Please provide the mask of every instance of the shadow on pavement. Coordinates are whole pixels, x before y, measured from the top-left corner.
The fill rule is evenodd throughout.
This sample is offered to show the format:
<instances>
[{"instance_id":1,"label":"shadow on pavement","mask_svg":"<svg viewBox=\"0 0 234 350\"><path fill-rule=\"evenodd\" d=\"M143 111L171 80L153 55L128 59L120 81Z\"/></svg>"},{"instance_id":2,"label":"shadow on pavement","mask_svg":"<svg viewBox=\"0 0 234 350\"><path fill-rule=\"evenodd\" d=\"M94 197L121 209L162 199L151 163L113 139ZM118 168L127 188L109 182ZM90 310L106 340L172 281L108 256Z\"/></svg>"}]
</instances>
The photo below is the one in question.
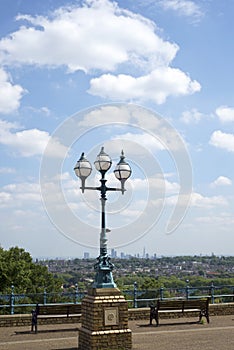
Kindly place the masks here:
<instances>
[{"instance_id":1,"label":"shadow on pavement","mask_svg":"<svg viewBox=\"0 0 234 350\"><path fill-rule=\"evenodd\" d=\"M74 348L56 348L51 350L77 350L77 346L76 348L72 347Z\"/></svg>"},{"instance_id":2,"label":"shadow on pavement","mask_svg":"<svg viewBox=\"0 0 234 350\"><path fill-rule=\"evenodd\" d=\"M38 330L37 333L29 331L15 331L16 336L17 335L28 334L35 334L50 333L54 333L58 332L56 333L67 332L78 332L78 328L73 328L67 329L69 328L63 329L59 328L61 329L42 330ZM66 350L65 348L64 350Z\"/></svg>"},{"instance_id":3,"label":"shadow on pavement","mask_svg":"<svg viewBox=\"0 0 234 350\"><path fill-rule=\"evenodd\" d=\"M137 327L156 328L158 328L164 326L173 326L184 325L188 325L201 324L201 322L197 321L190 322L186 321L187 322L171 323L160 323L159 326L155 326L157 325L154 323L150 325L149 323L147 324L136 324Z\"/></svg>"}]
</instances>

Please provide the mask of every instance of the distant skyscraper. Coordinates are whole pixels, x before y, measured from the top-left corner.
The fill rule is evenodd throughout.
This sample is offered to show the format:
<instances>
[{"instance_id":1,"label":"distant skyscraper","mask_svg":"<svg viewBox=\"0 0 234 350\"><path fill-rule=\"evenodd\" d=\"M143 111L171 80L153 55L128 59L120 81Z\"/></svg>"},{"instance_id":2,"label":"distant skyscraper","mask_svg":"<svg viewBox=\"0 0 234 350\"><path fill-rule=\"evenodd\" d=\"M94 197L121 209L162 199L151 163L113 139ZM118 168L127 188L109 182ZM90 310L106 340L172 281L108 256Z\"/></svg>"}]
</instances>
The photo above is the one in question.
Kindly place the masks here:
<instances>
[{"instance_id":1,"label":"distant skyscraper","mask_svg":"<svg viewBox=\"0 0 234 350\"><path fill-rule=\"evenodd\" d=\"M84 259L89 259L90 255L89 256L89 252L84 252Z\"/></svg>"},{"instance_id":2,"label":"distant skyscraper","mask_svg":"<svg viewBox=\"0 0 234 350\"><path fill-rule=\"evenodd\" d=\"M117 251L115 249L111 249L111 256L112 258L116 258L117 256Z\"/></svg>"}]
</instances>

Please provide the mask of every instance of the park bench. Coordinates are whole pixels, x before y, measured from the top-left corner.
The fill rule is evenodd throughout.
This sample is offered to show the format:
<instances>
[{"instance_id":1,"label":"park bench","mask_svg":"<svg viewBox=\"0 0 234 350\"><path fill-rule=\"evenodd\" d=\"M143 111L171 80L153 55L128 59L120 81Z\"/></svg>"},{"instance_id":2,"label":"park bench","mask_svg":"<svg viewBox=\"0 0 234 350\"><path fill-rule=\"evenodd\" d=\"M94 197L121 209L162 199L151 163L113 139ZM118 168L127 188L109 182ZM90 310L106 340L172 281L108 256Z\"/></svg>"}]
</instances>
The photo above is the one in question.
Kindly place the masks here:
<instances>
[{"instance_id":1,"label":"park bench","mask_svg":"<svg viewBox=\"0 0 234 350\"><path fill-rule=\"evenodd\" d=\"M199 312L199 322L201 322L203 316L206 317L207 323L209 323L209 298L204 298L206 299L201 299L179 300L157 300L157 302L156 306L152 306L150 312L150 324L152 324L152 320L155 319L157 327L159 324L159 314L165 312L163 313L168 312L173 313L171 312L182 313L183 315L187 312Z\"/></svg>"},{"instance_id":2,"label":"park bench","mask_svg":"<svg viewBox=\"0 0 234 350\"><path fill-rule=\"evenodd\" d=\"M31 330L33 331L35 326L35 332L37 332L37 329L38 319L53 317L65 317L67 318L73 315L81 314L81 304L64 303L62 304L37 304L35 310L32 310L32 317Z\"/></svg>"}]
</instances>

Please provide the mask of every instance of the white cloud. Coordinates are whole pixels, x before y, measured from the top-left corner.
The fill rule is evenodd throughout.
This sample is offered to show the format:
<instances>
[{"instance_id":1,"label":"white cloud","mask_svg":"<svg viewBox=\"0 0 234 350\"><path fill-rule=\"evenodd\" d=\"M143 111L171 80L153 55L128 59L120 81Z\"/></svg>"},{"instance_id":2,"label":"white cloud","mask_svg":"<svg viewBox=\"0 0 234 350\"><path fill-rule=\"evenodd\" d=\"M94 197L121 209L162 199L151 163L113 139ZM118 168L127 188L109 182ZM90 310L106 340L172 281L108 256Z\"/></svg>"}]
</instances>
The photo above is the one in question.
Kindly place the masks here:
<instances>
[{"instance_id":1,"label":"white cloud","mask_svg":"<svg viewBox=\"0 0 234 350\"><path fill-rule=\"evenodd\" d=\"M0 61L6 65L19 64L28 64L55 68L61 66L66 66L71 73L78 70L94 73L101 71L105 73L126 71L130 66L132 72L138 72L138 77L121 74L117 75L105 74L91 81L89 93L110 99L133 100L151 100L159 104L164 103L168 95L177 96L191 94L200 90L200 85L196 80L192 81L188 75L180 70L169 67L179 48L176 44L164 40L158 35L156 25L151 21L141 16L120 8L117 3L106 0L86 0L81 7L63 7L54 12L50 17L21 15L17 19L26 21L26 25L0 41Z\"/></svg>"},{"instance_id":2,"label":"white cloud","mask_svg":"<svg viewBox=\"0 0 234 350\"><path fill-rule=\"evenodd\" d=\"M230 179L227 177L223 176L219 176L217 179L210 184L211 187L224 186L228 186L232 185L232 183L231 179Z\"/></svg>"},{"instance_id":3,"label":"white cloud","mask_svg":"<svg viewBox=\"0 0 234 350\"><path fill-rule=\"evenodd\" d=\"M158 140L157 146L171 151L178 151L187 152L186 144L175 128L166 120L158 115L150 111L133 104L118 104L116 105L103 105L88 112L77 124L77 128L86 128L95 127L106 124L111 124L112 134L115 127L116 129L115 133L116 139L112 138L110 143L108 143L108 149L112 149L116 151L113 140L116 144L119 151L119 143L118 138L123 140L125 136L120 134L121 127L129 125L130 126L136 126L139 135L139 129L145 134L153 136L155 140ZM134 146L133 155L140 151L136 149L137 141ZM126 141L124 148L126 152L129 147L129 144ZM140 142L138 146L141 146Z\"/></svg>"},{"instance_id":4,"label":"white cloud","mask_svg":"<svg viewBox=\"0 0 234 350\"><path fill-rule=\"evenodd\" d=\"M13 112L17 110L18 109L20 105L20 101L25 91L20 85L13 85L8 74L1 68L0 69L0 113L4 114L8 114Z\"/></svg>"},{"instance_id":5,"label":"white cloud","mask_svg":"<svg viewBox=\"0 0 234 350\"><path fill-rule=\"evenodd\" d=\"M135 78L129 75L121 74L117 76L109 74L105 74L97 78L91 79L89 92L94 95L116 100L151 100L158 104L163 104L168 96L178 96L190 94L200 91L201 87L197 81L192 81L188 75L178 69L167 67L159 67L147 75Z\"/></svg>"},{"instance_id":6,"label":"white cloud","mask_svg":"<svg viewBox=\"0 0 234 350\"><path fill-rule=\"evenodd\" d=\"M216 114L219 118L219 120L223 123L230 122L234 122L234 108L232 108L225 106L221 106L217 108L215 112L216 112Z\"/></svg>"},{"instance_id":7,"label":"white cloud","mask_svg":"<svg viewBox=\"0 0 234 350\"><path fill-rule=\"evenodd\" d=\"M33 203L37 205L41 203L41 199L40 188L38 183L31 183L24 182L26 183L22 183L16 184L17 183L7 185L3 187L0 193L0 197L1 207L4 208L11 208L12 210L18 208L27 209L28 207L33 205Z\"/></svg>"},{"instance_id":8,"label":"white cloud","mask_svg":"<svg viewBox=\"0 0 234 350\"><path fill-rule=\"evenodd\" d=\"M198 110L194 108L190 111L185 111L182 113L182 117L180 119L183 123L188 124L193 123L198 124L204 116L203 114L198 111Z\"/></svg>"},{"instance_id":9,"label":"white cloud","mask_svg":"<svg viewBox=\"0 0 234 350\"><path fill-rule=\"evenodd\" d=\"M217 227L219 224L221 229L228 228L228 229L233 226L234 222L234 220L233 215L232 215L229 213L220 213L220 215L210 216L201 216L196 218L196 222L199 223L204 223L210 225L214 225Z\"/></svg>"},{"instance_id":10,"label":"white cloud","mask_svg":"<svg viewBox=\"0 0 234 350\"><path fill-rule=\"evenodd\" d=\"M136 133L137 134L130 133L126 133L126 134L114 136L112 140L119 140L121 145L123 139L124 140L128 140L133 142L133 146L131 150L132 154L134 151L134 147L136 152L139 152L139 144L142 148L143 147L152 151L157 150L165 150L166 148L160 140L147 133L142 134Z\"/></svg>"},{"instance_id":11,"label":"white cloud","mask_svg":"<svg viewBox=\"0 0 234 350\"><path fill-rule=\"evenodd\" d=\"M225 133L219 130L216 131L215 130L211 136L209 143L215 147L224 149L230 152L234 152L234 134Z\"/></svg>"},{"instance_id":12,"label":"white cloud","mask_svg":"<svg viewBox=\"0 0 234 350\"><path fill-rule=\"evenodd\" d=\"M51 112L49 108L44 106L39 108L35 108L31 106L25 108L30 111L32 113L44 115L44 116L49 117L51 114Z\"/></svg>"},{"instance_id":13,"label":"white cloud","mask_svg":"<svg viewBox=\"0 0 234 350\"><path fill-rule=\"evenodd\" d=\"M19 131L14 130L19 129L19 125L1 120L0 121L0 143L6 146L10 147L18 154L24 157L29 157L43 154L49 140L52 140L48 155L55 157L61 157L66 150L64 146L59 143L56 139L51 139L49 133L47 132L36 129L32 129Z\"/></svg>"},{"instance_id":14,"label":"white cloud","mask_svg":"<svg viewBox=\"0 0 234 350\"><path fill-rule=\"evenodd\" d=\"M193 206L203 208L212 208L218 206L226 206L228 203L226 199L222 196L217 196L207 197L195 192L192 194L191 201L191 206Z\"/></svg>"},{"instance_id":15,"label":"white cloud","mask_svg":"<svg viewBox=\"0 0 234 350\"><path fill-rule=\"evenodd\" d=\"M221 206L226 206L229 204L228 203L225 197L221 196L214 196L210 197L204 196L203 195L199 193L194 192L191 194L190 207L195 207L199 208L210 209ZM175 204L177 200L177 196L172 196L168 198L167 198L166 202L170 205L175 205Z\"/></svg>"},{"instance_id":16,"label":"white cloud","mask_svg":"<svg viewBox=\"0 0 234 350\"><path fill-rule=\"evenodd\" d=\"M162 189L165 189L165 195L168 196L174 194L178 194L179 192L180 187L178 183L176 182L171 182L159 176L153 176L155 177L150 177L146 179L135 178L129 180L134 189L134 191L139 190L145 192L148 186L152 189L157 190L158 194L161 190L163 195L164 195L164 190ZM157 198L161 200L163 198Z\"/></svg>"},{"instance_id":17,"label":"white cloud","mask_svg":"<svg viewBox=\"0 0 234 350\"><path fill-rule=\"evenodd\" d=\"M53 67L64 65L71 71L81 70L85 71L89 71L93 69L108 70L112 71L119 65L126 62L131 62L138 65L146 67L152 64L161 64L166 65L174 58L178 49L177 45L162 40L155 32L155 25L149 20L139 15L136 15L126 10L120 9L116 3L105 0L84 1L83 7L64 7L59 9L52 14L50 18L41 16L34 17L26 15L18 16L17 20L25 20L27 24L9 36L1 40L0 45L1 54L0 59L7 64L16 62L26 64L47 65Z\"/></svg>"},{"instance_id":18,"label":"white cloud","mask_svg":"<svg viewBox=\"0 0 234 350\"><path fill-rule=\"evenodd\" d=\"M200 8L194 1L186 0L160 0L159 3L162 7L163 9L168 10L172 10L178 13L179 15L187 17L191 17L195 20L199 20L204 15Z\"/></svg>"}]
</instances>

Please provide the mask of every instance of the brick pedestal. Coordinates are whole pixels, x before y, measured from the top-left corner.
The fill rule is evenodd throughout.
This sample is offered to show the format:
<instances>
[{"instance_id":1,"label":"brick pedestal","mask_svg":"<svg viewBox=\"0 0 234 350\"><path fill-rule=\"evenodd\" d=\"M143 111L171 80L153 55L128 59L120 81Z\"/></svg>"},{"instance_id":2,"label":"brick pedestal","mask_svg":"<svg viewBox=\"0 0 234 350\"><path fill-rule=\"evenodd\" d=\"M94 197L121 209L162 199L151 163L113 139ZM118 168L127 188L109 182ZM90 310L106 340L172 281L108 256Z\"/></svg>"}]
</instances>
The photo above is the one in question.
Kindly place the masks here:
<instances>
[{"instance_id":1,"label":"brick pedestal","mask_svg":"<svg viewBox=\"0 0 234 350\"><path fill-rule=\"evenodd\" d=\"M88 295L82 300L82 314L81 321L82 325L79 331L79 345L78 350L125 350L132 349L132 336L131 331L128 327L128 306L124 296L122 296L118 288L95 288L89 290Z\"/></svg>"}]
</instances>

